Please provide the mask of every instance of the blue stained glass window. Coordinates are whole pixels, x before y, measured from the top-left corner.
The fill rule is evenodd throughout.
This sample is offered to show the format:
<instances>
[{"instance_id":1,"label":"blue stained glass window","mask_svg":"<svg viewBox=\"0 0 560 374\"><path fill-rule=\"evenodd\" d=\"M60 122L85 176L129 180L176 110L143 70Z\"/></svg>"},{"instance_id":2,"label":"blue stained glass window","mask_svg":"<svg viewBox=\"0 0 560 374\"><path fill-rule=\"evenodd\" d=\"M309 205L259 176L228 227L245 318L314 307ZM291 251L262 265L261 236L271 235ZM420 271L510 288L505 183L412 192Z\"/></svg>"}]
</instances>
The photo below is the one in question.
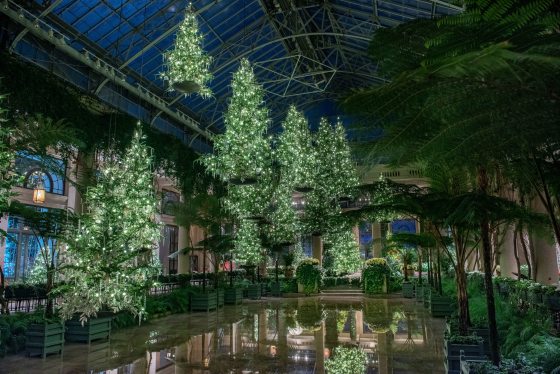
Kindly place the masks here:
<instances>
[{"instance_id":1,"label":"blue stained glass window","mask_svg":"<svg viewBox=\"0 0 560 374\"><path fill-rule=\"evenodd\" d=\"M301 238L302 242L302 245L304 254L308 257L312 257L312 240L311 236L305 236Z\"/></svg>"},{"instance_id":2,"label":"blue stained glass window","mask_svg":"<svg viewBox=\"0 0 560 374\"><path fill-rule=\"evenodd\" d=\"M3 268L4 274L6 278L15 278L15 273L17 262L17 242L10 237L8 237L6 241L6 246L5 251Z\"/></svg>"}]
</instances>

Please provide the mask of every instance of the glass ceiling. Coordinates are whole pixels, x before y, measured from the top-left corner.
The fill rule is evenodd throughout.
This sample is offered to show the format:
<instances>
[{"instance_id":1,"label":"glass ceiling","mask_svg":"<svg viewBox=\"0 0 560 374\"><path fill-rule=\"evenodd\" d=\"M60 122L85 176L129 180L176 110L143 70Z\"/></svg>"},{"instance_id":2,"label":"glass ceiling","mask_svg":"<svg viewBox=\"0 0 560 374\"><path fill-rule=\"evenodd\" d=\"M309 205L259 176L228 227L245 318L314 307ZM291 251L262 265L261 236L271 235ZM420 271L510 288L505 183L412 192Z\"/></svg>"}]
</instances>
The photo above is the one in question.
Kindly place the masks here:
<instances>
[{"instance_id":1,"label":"glass ceiling","mask_svg":"<svg viewBox=\"0 0 560 374\"><path fill-rule=\"evenodd\" d=\"M69 45L78 51L89 51L124 72L128 83L145 87L163 99L169 108L181 111L196 120L200 127L214 133L223 131L223 114L231 94L229 83L241 57L246 57L253 63L258 80L266 89L266 103L272 119L271 132L277 132L288 106L293 103L301 110L329 114L338 113L333 107L336 100L351 89L381 83L386 80L376 74L376 64L367 55L367 49L372 35L378 28L391 27L416 18L427 18L460 12L460 7L437 0L193 0L192 4L198 15L199 25L205 36L204 48L214 59L211 69L215 77L210 86L214 93L214 98L204 100L197 95L185 96L168 91L159 75L163 68L162 53L173 45L176 30L183 18L187 1L167 0L49 0L26 1L25 9L68 38ZM88 75L87 89L110 102L102 92L115 86L109 78ZM30 59L30 46L40 48L29 33L12 44L12 49ZM129 105L147 105L138 98L129 95Z\"/></svg>"}]
</instances>

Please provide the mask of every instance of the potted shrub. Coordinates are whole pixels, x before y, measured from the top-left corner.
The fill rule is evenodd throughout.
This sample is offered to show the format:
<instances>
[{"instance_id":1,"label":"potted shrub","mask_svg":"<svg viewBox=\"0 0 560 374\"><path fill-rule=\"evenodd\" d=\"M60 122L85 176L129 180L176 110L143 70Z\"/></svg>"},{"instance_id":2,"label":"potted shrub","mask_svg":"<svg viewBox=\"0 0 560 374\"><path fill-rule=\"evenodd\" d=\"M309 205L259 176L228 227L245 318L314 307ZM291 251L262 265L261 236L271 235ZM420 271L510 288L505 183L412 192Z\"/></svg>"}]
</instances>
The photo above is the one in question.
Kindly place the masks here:
<instances>
[{"instance_id":1,"label":"potted shrub","mask_svg":"<svg viewBox=\"0 0 560 374\"><path fill-rule=\"evenodd\" d=\"M304 295L309 295L312 293L317 293L319 289L319 285L321 281L322 271L319 265L319 260L314 258L308 258L302 261L301 261L296 271L296 277L298 284L298 292L306 293Z\"/></svg>"},{"instance_id":2,"label":"potted shrub","mask_svg":"<svg viewBox=\"0 0 560 374\"><path fill-rule=\"evenodd\" d=\"M365 261L365 266L362 272L362 282L365 294L374 294L387 293L388 279L391 273L390 268L385 258L373 258Z\"/></svg>"}]
</instances>

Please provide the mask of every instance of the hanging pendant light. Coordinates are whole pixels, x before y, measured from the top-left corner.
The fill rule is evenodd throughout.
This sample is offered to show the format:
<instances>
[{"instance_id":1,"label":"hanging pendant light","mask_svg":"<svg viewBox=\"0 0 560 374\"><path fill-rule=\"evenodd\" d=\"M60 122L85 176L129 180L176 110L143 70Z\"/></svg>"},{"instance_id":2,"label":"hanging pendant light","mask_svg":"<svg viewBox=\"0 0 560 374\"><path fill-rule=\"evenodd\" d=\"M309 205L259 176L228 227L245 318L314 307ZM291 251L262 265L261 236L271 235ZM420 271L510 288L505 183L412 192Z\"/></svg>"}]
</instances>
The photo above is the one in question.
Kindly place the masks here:
<instances>
[{"instance_id":1,"label":"hanging pendant light","mask_svg":"<svg viewBox=\"0 0 560 374\"><path fill-rule=\"evenodd\" d=\"M45 188L44 187L43 182L40 175L37 176L37 181L35 184L33 191L33 202L38 204L42 204L45 202L46 192Z\"/></svg>"}]
</instances>

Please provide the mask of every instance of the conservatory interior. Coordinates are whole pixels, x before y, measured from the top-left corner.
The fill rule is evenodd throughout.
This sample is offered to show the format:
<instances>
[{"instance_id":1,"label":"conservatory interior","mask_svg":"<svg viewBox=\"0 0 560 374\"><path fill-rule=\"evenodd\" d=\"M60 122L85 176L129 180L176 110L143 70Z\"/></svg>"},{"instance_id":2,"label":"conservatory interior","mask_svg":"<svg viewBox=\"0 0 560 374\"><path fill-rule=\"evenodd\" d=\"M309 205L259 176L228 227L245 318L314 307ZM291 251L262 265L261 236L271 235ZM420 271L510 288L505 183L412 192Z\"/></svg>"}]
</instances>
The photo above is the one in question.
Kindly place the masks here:
<instances>
[{"instance_id":1,"label":"conservatory interior","mask_svg":"<svg viewBox=\"0 0 560 374\"><path fill-rule=\"evenodd\" d=\"M560 6L553 0L125 0L0 0L0 373L326 373L330 374L401 373L560 373Z\"/></svg>"}]
</instances>

